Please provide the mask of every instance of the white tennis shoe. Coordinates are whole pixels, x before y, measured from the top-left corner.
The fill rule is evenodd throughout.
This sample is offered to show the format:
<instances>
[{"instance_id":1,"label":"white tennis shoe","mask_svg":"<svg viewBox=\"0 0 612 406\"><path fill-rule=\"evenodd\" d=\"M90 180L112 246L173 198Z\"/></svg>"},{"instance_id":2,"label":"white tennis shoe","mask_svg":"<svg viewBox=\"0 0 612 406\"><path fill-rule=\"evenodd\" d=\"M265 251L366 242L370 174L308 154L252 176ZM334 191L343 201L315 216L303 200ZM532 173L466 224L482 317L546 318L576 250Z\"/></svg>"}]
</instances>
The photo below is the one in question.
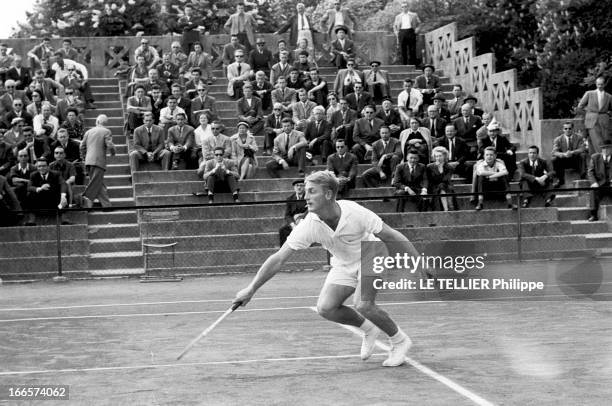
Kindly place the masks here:
<instances>
[{"instance_id":1,"label":"white tennis shoe","mask_svg":"<svg viewBox=\"0 0 612 406\"><path fill-rule=\"evenodd\" d=\"M384 361L382 365L386 367L394 367L402 365L405 361L406 355L412 345L411 339L407 335L401 342L397 344L392 346L388 358Z\"/></svg>"},{"instance_id":2,"label":"white tennis shoe","mask_svg":"<svg viewBox=\"0 0 612 406\"><path fill-rule=\"evenodd\" d=\"M368 333L364 332L361 349L360 355L362 360L366 360L370 358L375 349L376 343L377 338L381 332L381 331L378 327L374 326Z\"/></svg>"}]
</instances>

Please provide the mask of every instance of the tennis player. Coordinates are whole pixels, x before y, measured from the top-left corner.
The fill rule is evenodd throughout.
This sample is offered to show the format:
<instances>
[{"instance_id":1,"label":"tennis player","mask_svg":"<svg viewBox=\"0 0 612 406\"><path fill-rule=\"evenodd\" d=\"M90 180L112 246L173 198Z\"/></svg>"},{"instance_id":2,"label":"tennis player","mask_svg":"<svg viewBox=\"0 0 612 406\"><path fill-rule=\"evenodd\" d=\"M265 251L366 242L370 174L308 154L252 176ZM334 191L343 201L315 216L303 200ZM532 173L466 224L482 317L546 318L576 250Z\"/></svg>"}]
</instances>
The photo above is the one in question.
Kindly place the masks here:
<instances>
[{"instance_id":1,"label":"tennis player","mask_svg":"<svg viewBox=\"0 0 612 406\"><path fill-rule=\"evenodd\" d=\"M318 300L317 309L319 314L328 320L360 328L364 332L360 356L364 360L368 359L374 350L377 337L383 332L389 337L391 348L387 359L383 362L383 366L398 366L404 363L406 354L412 344L410 339L385 312L375 303L376 291L371 283L360 283L361 261L361 241L383 241L390 251L389 243L393 243L395 249L399 243L403 250L411 255L419 255L415 248L404 235L385 224L378 215L354 202L346 200L336 200L338 181L332 172L325 171L317 171L305 178L305 198L309 213L294 229L283 246L265 261L249 285L235 295L234 303L241 302L243 306L247 304L259 288L275 275L294 251L310 247L314 243L319 243L332 254L331 267ZM344 301L354 293L355 308L345 306Z\"/></svg>"}]
</instances>

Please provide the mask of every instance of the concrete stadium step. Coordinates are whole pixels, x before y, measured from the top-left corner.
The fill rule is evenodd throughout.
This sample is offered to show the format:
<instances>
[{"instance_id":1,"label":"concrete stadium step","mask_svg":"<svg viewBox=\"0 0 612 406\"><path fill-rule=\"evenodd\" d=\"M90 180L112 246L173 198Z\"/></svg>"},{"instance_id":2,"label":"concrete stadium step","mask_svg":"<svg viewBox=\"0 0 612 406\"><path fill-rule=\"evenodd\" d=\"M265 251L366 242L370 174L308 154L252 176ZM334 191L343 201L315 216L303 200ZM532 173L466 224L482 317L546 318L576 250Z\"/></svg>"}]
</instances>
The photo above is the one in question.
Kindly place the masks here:
<instances>
[{"instance_id":1,"label":"concrete stadium step","mask_svg":"<svg viewBox=\"0 0 612 406\"><path fill-rule=\"evenodd\" d=\"M92 224L88 229L88 236L91 241L99 239L124 238L133 238L140 237L140 230L138 224L134 223L115 223L111 224Z\"/></svg>"},{"instance_id":2,"label":"concrete stadium step","mask_svg":"<svg viewBox=\"0 0 612 406\"><path fill-rule=\"evenodd\" d=\"M89 249L90 254L109 253L116 253L126 251L133 252L141 249L141 241L140 237L127 237L123 238L117 237L119 238L98 239L92 240Z\"/></svg>"},{"instance_id":3,"label":"concrete stadium step","mask_svg":"<svg viewBox=\"0 0 612 406\"><path fill-rule=\"evenodd\" d=\"M123 137L122 143L115 143L115 139L113 142L115 144L116 152L117 156L121 157L125 156L126 157L126 161L127 163L128 145L125 143L126 141L125 137ZM109 156L107 159L114 158Z\"/></svg>"},{"instance_id":4,"label":"concrete stadium step","mask_svg":"<svg viewBox=\"0 0 612 406\"><path fill-rule=\"evenodd\" d=\"M592 248L612 248L612 233L608 232L603 233L599 233L589 234L585 235L587 243L587 247Z\"/></svg>"},{"instance_id":5,"label":"concrete stadium step","mask_svg":"<svg viewBox=\"0 0 612 406\"><path fill-rule=\"evenodd\" d=\"M118 91L110 91L108 92L98 92L93 94L94 99L96 102L101 101L119 101L120 97Z\"/></svg>"},{"instance_id":6,"label":"concrete stadium step","mask_svg":"<svg viewBox=\"0 0 612 406\"><path fill-rule=\"evenodd\" d=\"M123 107L122 101L118 100L101 100L99 101L95 101L95 106L96 104L97 109L93 110L90 111L94 112L104 112L107 108L114 109L119 109ZM95 99L95 95L94 93L94 97Z\"/></svg>"},{"instance_id":7,"label":"concrete stadium step","mask_svg":"<svg viewBox=\"0 0 612 406\"><path fill-rule=\"evenodd\" d=\"M107 186L108 193L111 198L133 198L133 187L130 185L122 185L120 186Z\"/></svg>"},{"instance_id":8,"label":"concrete stadium step","mask_svg":"<svg viewBox=\"0 0 612 406\"><path fill-rule=\"evenodd\" d=\"M88 259L88 269L107 269L111 270L116 269L123 269L127 268L131 269L140 268L142 269L143 265L143 255L141 250L135 251L123 251L111 252L91 253Z\"/></svg>"},{"instance_id":9,"label":"concrete stadium step","mask_svg":"<svg viewBox=\"0 0 612 406\"><path fill-rule=\"evenodd\" d=\"M4 243L19 242L26 242L35 243L39 241L46 241L51 237L55 238L56 234L56 225L40 225L34 226L2 227L0 234L0 241L4 246ZM67 240L80 240L87 239L86 214L79 212L72 214L84 220L80 224L66 225L61 225L61 238Z\"/></svg>"},{"instance_id":10,"label":"concrete stadium step","mask_svg":"<svg viewBox=\"0 0 612 406\"><path fill-rule=\"evenodd\" d=\"M98 93L115 93L115 91L118 95L119 87L117 83L111 84L113 83L108 83L110 84L101 84L91 85L91 90L94 95Z\"/></svg>"},{"instance_id":11,"label":"concrete stadium step","mask_svg":"<svg viewBox=\"0 0 612 406\"><path fill-rule=\"evenodd\" d=\"M135 205L135 201L133 197L121 197L117 198L111 197L110 200L112 206L116 208L117 207L128 207L133 206Z\"/></svg>"},{"instance_id":12,"label":"concrete stadium step","mask_svg":"<svg viewBox=\"0 0 612 406\"><path fill-rule=\"evenodd\" d=\"M0 258L0 276L4 279L10 280L15 279L48 278L57 275L58 270L57 259L57 255L51 255L49 256L41 256L31 257L18 261L13 258ZM84 276L88 275L82 270L86 270L88 265L88 256L86 255L62 256L62 269L64 273L74 272L72 276Z\"/></svg>"},{"instance_id":13,"label":"concrete stadium step","mask_svg":"<svg viewBox=\"0 0 612 406\"><path fill-rule=\"evenodd\" d=\"M0 248L0 258L8 258L19 259L19 261L27 261L34 252L36 256L56 256L58 252L57 242L54 238L53 240L39 241L9 242L4 242ZM82 255L88 252L88 243L87 239L74 239L62 237L61 250L62 256ZM45 235L46 239L55 237L55 233Z\"/></svg>"},{"instance_id":14,"label":"concrete stadium step","mask_svg":"<svg viewBox=\"0 0 612 406\"><path fill-rule=\"evenodd\" d=\"M107 166L106 173L104 174L109 175L129 175L130 173L130 168L126 161L125 163L109 164Z\"/></svg>"},{"instance_id":15,"label":"concrete stadium step","mask_svg":"<svg viewBox=\"0 0 612 406\"><path fill-rule=\"evenodd\" d=\"M579 221L584 220L588 218L590 214L590 210L585 206L581 207L568 207L560 208L556 209L558 213L559 220L564 221L569 221L574 220Z\"/></svg>"},{"instance_id":16,"label":"concrete stadium step","mask_svg":"<svg viewBox=\"0 0 612 406\"><path fill-rule=\"evenodd\" d=\"M143 275L146 273L142 267L138 267L134 268L125 268L103 269L97 269L88 271L89 276L96 278L119 277L126 277Z\"/></svg>"},{"instance_id":17,"label":"concrete stadium step","mask_svg":"<svg viewBox=\"0 0 612 406\"><path fill-rule=\"evenodd\" d=\"M129 175L105 175L104 180L105 178L105 184L108 186L131 186L131 181L130 183Z\"/></svg>"},{"instance_id":18,"label":"concrete stadium step","mask_svg":"<svg viewBox=\"0 0 612 406\"><path fill-rule=\"evenodd\" d=\"M125 224L137 224L137 214L136 210L116 210L112 211L104 212L98 212L94 211L88 213L89 226L100 225Z\"/></svg>"},{"instance_id":19,"label":"concrete stadium step","mask_svg":"<svg viewBox=\"0 0 612 406\"><path fill-rule=\"evenodd\" d=\"M594 222L590 222L586 220L570 220L572 234L585 234L602 233L606 233L610 231L610 227L607 222L602 220Z\"/></svg>"},{"instance_id":20,"label":"concrete stadium step","mask_svg":"<svg viewBox=\"0 0 612 406\"><path fill-rule=\"evenodd\" d=\"M123 124L124 122L123 117L119 116L113 117L109 116L108 125L109 127L112 126L123 128ZM84 120L84 125L86 128L90 128L95 126L96 124L96 117L92 117L90 118L86 117ZM113 130L113 134L117 134L114 132Z\"/></svg>"},{"instance_id":21,"label":"concrete stadium step","mask_svg":"<svg viewBox=\"0 0 612 406\"><path fill-rule=\"evenodd\" d=\"M126 165L128 165L129 161L129 156L127 152L127 151L122 153L116 152L118 153L114 156L107 156L107 163L118 164L122 163ZM126 148L127 150L127 145Z\"/></svg>"},{"instance_id":22,"label":"concrete stadium step","mask_svg":"<svg viewBox=\"0 0 612 406\"><path fill-rule=\"evenodd\" d=\"M88 80L91 86L102 86L114 84L118 84L119 82L117 78L96 77L90 77Z\"/></svg>"}]
</instances>

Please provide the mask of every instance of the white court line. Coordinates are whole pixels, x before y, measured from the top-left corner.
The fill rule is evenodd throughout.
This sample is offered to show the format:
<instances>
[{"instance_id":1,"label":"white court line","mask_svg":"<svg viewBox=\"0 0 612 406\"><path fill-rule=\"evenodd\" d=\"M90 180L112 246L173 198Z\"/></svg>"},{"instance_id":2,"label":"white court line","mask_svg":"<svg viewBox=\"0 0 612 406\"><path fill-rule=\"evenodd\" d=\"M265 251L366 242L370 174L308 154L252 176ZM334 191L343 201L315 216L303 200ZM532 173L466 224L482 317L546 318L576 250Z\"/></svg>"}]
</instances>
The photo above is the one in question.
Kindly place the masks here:
<instances>
[{"instance_id":1,"label":"white court line","mask_svg":"<svg viewBox=\"0 0 612 406\"><path fill-rule=\"evenodd\" d=\"M425 366L409 357L405 357L406 362L419 371L443 384L463 396L469 399L479 406L494 406L494 404L486 400L480 396L467 389L448 378ZM361 338L362 336L361 330L355 327L341 324L338 325L352 332ZM389 351L389 346L378 340L376 342L377 347L385 351ZM317 312L316 307L311 307L309 308L315 312Z\"/></svg>"},{"instance_id":2,"label":"white court line","mask_svg":"<svg viewBox=\"0 0 612 406\"><path fill-rule=\"evenodd\" d=\"M100 367L82 368L53 369L45 370L17 371L10 371L0 372L0 376L18 376L40 374L72 373L126 370L169 368L196 366L210 366L234 364L272 363L276 362L299 361L357 358L361 355L354 355L339 355L317 356L299 357L255 359L245 360L219 361L202 362L163 364L137 365L125 366ZM382 356L387 354L382 353L372 354L375 356Z\"/></svg>"},{"instance_id":3,"label":"white court line","mask_svg":"<svg viewBox=\"0 0 612 406\"><path fill-rule=\"evenodd\" d=\"M143 306L165 304L177 304L200 303L231 302L231 300L225 299L209 299L207 300L196 300L174 301L143 302L131 303L92 304L84 305L62 306L41 307L25 308L12 308L0 309L0 312L15 311L45 310L89 308L110 307L133 306ZM313 295L311 296L292 296L270 297L257 297L252 299L252 301L263 300L301 299L312 298L317 298L319 295Z\"/></svg>"}]
</instances>

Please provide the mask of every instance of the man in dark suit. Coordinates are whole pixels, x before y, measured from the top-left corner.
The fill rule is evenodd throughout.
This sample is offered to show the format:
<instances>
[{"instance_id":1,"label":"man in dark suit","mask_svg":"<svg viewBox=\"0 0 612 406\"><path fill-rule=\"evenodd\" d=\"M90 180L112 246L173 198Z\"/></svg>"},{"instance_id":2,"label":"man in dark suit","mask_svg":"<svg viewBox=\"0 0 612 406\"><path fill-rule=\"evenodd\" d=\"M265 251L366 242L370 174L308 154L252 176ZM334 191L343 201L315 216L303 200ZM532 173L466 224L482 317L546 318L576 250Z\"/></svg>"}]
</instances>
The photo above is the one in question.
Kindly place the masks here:
<instances>
[{"instance_id":1,"label":"man in dark suit","mask_svg":"<svg viewBox=\"0 0 612 406\"><path fill-rule=\"evenodd\" d=\"M17 157L18 163L10 169L7 179L10 186L12 186L18 199L22 206L25 206L27 202L27 198L28 186L31 174L36 171L36 167L32 164L29 163L29 155L27 151L22 150L18 152Z\"/></svg>"},{"instance_id":2,"label":"man in dark suit","mask_svg":"<svg viewBox=\"0 0 612 406\"><path fill-rule=\"evenodd\" d=\"M445 129L447 122L444 118L440 117L439 111L437 107L431 104L427 109L427 118L423 119L422 126L430 130L430 135L433 139L433 141L440 140L445 136Z\"/></svg>"},{"instance_id":3,"label":"man in dark suit","mask_svg":"<svg viewBox=\"0 0 612 406\"><path fill-rule=\"evenodd\" d=\"M331 51L334 56L331 61L339 70L346 68L348 60L355 57L354 45L353 41L347 38L346 37L347 28L343 26L337 26L334 31L337 38L331 44Z\"/></svg>"},{"instance_id":4,"label":"man in dark suit","mask_svg":"<svg viewBox=\"0 0 612 406\"><path fill-rule=\"evenodd\" d=\"M0 135L0 175L6 176L10 170L11 167L15 165L16 158L13 152L13 147L9 144L3 141L3 135Z\"/></svg>"},{"instance_id":5,"label":"man in dark suit","mask_svg":"<svg viewBox=\"0 0 612 406\"><path fill-rule=\"evenodd\" d=\"M270 50L265 47L265 42L263 38L257 38L256 43L256 48L249 53L247 62L252 68L253 72L262 71L264 72L266 76L269 76L273 63L273 56Z\"/></svg>"},{"instance_id":6,"label":"man in dark suit","mask_svg":"<svg viewBox=\"0 0 612 406\"><path fill-rule=\"evenodd\" d=\"M289 62L289 51L281 51L279 55L279 62L278 62L272 66L270 74L270 82L273 84L277 84L278 78L282 77L287 78L292 67L292 66Z\"/></svg>"},{"instance_id":7,"label":"man in dark suit","mask_svg":"<svg viewBox=\"0 0 612 406\"><path fill-rule=\"evenodd\" d=\"M152 113L146 113L143 120L144 122L143 126L137 127L134 131L134 145L133 149L129 154L129 160L132 174L138 170L140 161L154 162L157 161L163 162L165 155L171 153L163 147L165 147L163 129L158 126L153 124L153 118ZM167 167L162 169L167 170Z\"/></svg>"},{"instance_id":8,"label":"man in dark suit","mask_svg":"<svg viewBox=\"0 0 612 406\"><path fill-rule=\"evenodd\" d=\"M301 38L306 38L310 47L314 47L314 43L313 38L316 31L309 17L305 13L305 5L299 1L296 6L297 14L289 18L286 23L275 32L274 35L278 35L290 30L289 44L296 45Z\"/></svg>"},{"instance_id":9,"label":"man in dark suit","mask_svg":"<svg viewBox=\"0 0 612 406\"><path fill-rule=\"evenodd\" d=\"M395 138L391 138L391 132L389 126L383 125L380 129L380 133L381 139L375 142L372 146L372 167L365 171L362 176L364 182L366 187L378 187L381 182L386 184L386 181L391 179L397 166L402 160L401 142Z\"/></svg>"},{"instance_id":10,"label":"man in dark suit","mask_svg":"<svg viewBox=\"0 0 612 406\"><path fill-rule=\"evenodd\" d=\"M253 89L255 95L261 99L262 103L262 109L265 114L269 113L272 107L271 93L273 89L272 84L266 80L266 75L263 71L259 70L255 74L255 80L251 82Z\"/></svg>"},{"instance_id":11,"label":"man in dark suit","mask_svg":"<svg viewBox=\"0 0 612 406\"><path fill-rule=\"evenodd\" d=\"M186 123L186 116L182 113L178 113L176 116L176 125L169 128L166 141L166 147L169 152L162 155L162 169L167 169L178 170L180 162L185 162L186 166L190 164L189 160L192 155L192 149L195 148L195 141L194 128Z\"/></svg>"},{"instance_id":12,"label":"man in dark suit","mask_svg":"<svg viewBox=\"0 0 612 406\"><path fill-rule=\"evenodd\" d=\"M433 65L427 64L423 66L423 74L415 78L414 87L422 93L423 97L423 105L427 106L433 104L433 99L436 94L440 91L442 84L440 80L440 77L434 74L435 68Z\"/></svg>"},{"instance_id":13,"label":"man in dark suit","mask_svg":"<svg viewBox=\"0 0 612 406\"><path fill-rule=\"evenodd\" d=\"M427 194L427 180L425 174L426 165L419 163L419 155L417 150L409 149L407 153L406 161L400 164L396 167L392 182L392 185L396 188L395 195L402 197L397 200L396 212L404 212L406 202L410 200L417 205L417 210L421 211L423 204L421 196Z\"/></svg>"},{"instance_id":14,"label":"man in dark suit","mask_svg":"<svg viewBox=\"0 0 612 406\"><path fill-rule=\"evenodd\" d=\"M198 96L191 100L191 125L195 127L199 124L199 114L205 113L209 115L209 121L211 122L218 119L218 113L215 105L216 99L208 94L208 86L204 84L198 84L196 89Z\"/></svg>"},{"instance_id":15,"label":"man in dark suit","mask_svg":"<svg viewBox=\"0 0 612 406\"><path fill-rule=\"evenodd\" d=\"M457 131L457 136L465 141L470 149L470 154L476 157L478 150L476 132L482 125L481 119L473 114L471 106L466 103L461 108L461 116L454 120L453 123Z\"/></svg>"},{"instance_id":16,"label":"man in dark suit","mask_svg":"<svg viewBox=\"0 0 612 406\"><path fill-rule=\"evenodd\" d=\"M306 140L309 142L307 152L313 155L321 155L323 164L325 164L328 156L332 153L331 134L332 128L325 118L326 116L324 107L320 106L316 106L313 110L313 120L308 120L304 131Z\"/></svg>"},{"instance_id":17,"label":"man in dark suit","mask_svg":"<svg viewBox=\"0 0 612 406\"><path fill-rule=\"evenodd\" d=\"M399 138L399 135L402 129L402 125L401 116L399 112L393 108L393 102L389 99L385 99L382 103L381 109L376 113L376 117L382 119L386 126L388 126L391 132L391 136L394 138Z\"/></svg>"},{"instance_id":18,"label":"man in dark suit","mask_svg":"<svg viewBox=\"0 0 612 406\"><path fill-rule=\"evenodd\" d=\"M364 91L364 87L363 83L355 83L353 87L354 92L348 94L345 98L348 103L350 108L356 111L359 117L361 117L361 113L364 108L368 105L374 104L373 98L370 93Z\"/></svg>"},{"instance_id":19,"label":"man in dark suit","mask_svg":"<svg viewBox=\"0 0 612 406\"><path fill-rule=\"evenodd\" d=\"M16 83L16 90L25 90L28 86L32 80L32 77L29 68L23 67L22 64L22 56L16 55L13 61L13 65L6 73L6 78L14 80Z\"/></svg>"},{"instance_id":20,"label":"man in dark suit","mask_svg":"<svg viewBox=\"0 0 612 406\"><path fill-rule=\"evenodd\" d=\"M143 112L152 111L151 99L145 95L145 88L141 85L136 85L134 92L134 96L128 97L126 111L128 112L128 116L126 124L127 130L131 133L137 127L143 124Z\"/></svg>"},{"instance_id":21,"label":"man in dark suit","mask_svg":"<svg viewBox=\"0 0 612 406\"><path fill-rule=\"evenodd\" d=\"M63 147L65 154L65 159L70 162L74 164L74 161L80 161L80 143L77 141L69 138L68 131L64 128L59 128L57 135L57 141L53 142L50 147L53 152L56 147Z\"/></svg>"},{"instance_id":22,"label":"man in dark suit","mask_svg":"<svg viewBox=\"0 0 612 406\"><path fill-rule=\"evenodd\" d=\"M363 110L364 117L357 120L353 130L353 139L354 144L351 148L351 152L357 156L360 164L365 160L370 158L372 148L372 144L380 138L379 130L384 123L382 120L374 116L375 110L374 106L366 106Z\"/></svg>"},{"instance_id":23,"label":"man in dark suit","mask_svg":"<svg viewBox=\"0 0 612 406\"><path fill-rule=\"evenodd\" d=\"M185 112L187 118L191 117L191 102L190 98L184 95L182 87L177 83L172 85L171 90L171 94L176 98L177 102L176 106L182 108Z\"/></svg>"},{"instance_id":24,"label":"man in dark suit","mask_svg":"<svg viewBox=\"0 0 612 406\"><path fill-rule=\"evenodd\" d=\"M344 139L348 142L352 141L354 125L357 119L357 112L349 108L348 103L345 98L340 98L338 102L340 105L340 110L333 113L331 119L332 131L331 138L332 142L340 138Z\"/></svg>"},{"instance_id":25,"label":"man in dark suit","mask_svg":"<svg viewBox=\"0 0 612 406\"><path fill-rule=\"evenodd\" d=\"M248 122L250 130L254 136L262 136L264 131L264 124L262 102L260 98L253 95L253 87L250 82L249 83L245 83L242 89L244 96L236 102L237 116L240 121Z\"/></svg>"},{"instance_id":26,"label":"man in dark suit","mask_svg":"<svg viewBox=\"0 0 612 406\"><path fill-rule=\"evenodd\" d=\"M563 124L563 133L553 140L552 159L552 163L555 174L558 180L552 187L556 189L565 184L565 170L568 168L574 168L579 174L581 179L585 179L588 154L585 147L585 140L582 132L576 133L573 132L574 127L572 122L568 121Z\"/></svg>"},{"instance_id":27,"label":"man in dark suit","mask_svg":"<svg viewBox=\"0 0 612 406\"><path fill-rule=\"evenodd\" d=\"M289 118L289 115L283 112L283 104L276 102L278 103L274 103L273 109L273 113L267 116L264 125L264 129L265 133L263 149L264 149L263 154L265 155L269 155L274 145L274 138L283 132L282 126L282 122L284 118Z\"/></svg>"},{"instance_id":28,"label":"man in dark suit","mask_svg":"<svg viewBox=\"0 0 612 406\"><path fill-rule=\"evenodd\" d=\"M49 165L46 159L41 158L36 161L36 169L38 170L30 175L30 182L28 187L27 208L32 210L55 209L59 206L66 207L68 203L67 198L65 182L59 173L49 170ZM28 220L25 225L35 225L35 213L31 212L28 216Z\"/></svg>"},{"instance_id":29,"label":"man in dark suit","mask_svg":"<svg viewBox=\"0 0 612 406\"><path fill-rule=\"evenodd\" d=\"M12 109L6 113L5 120L7 123L11 124L15 118L20 118L24 121L25 125L32 126L33 124L33 116L29 113L27 111L25 107L26 102L21 99L14 99L13 102Z\"/></svg>"},{"instance_id":30,"label":"man in dark suit","mask_svg":"<svg viewBox=\"0 0 612 406\"><path fill-rule=\"evenodd\" d=\"M470 161L469 149L464 141L460 138L456 137L457 131L453 124L447 124L445 128L445 137L438 141L437 145L446 148L449 153L448 156L448 163L453 169L453 173L466 178L468 181L472 179L474 161Z\"/></svg>"},{"instance_id":31,"label":"man in dark suit","mask_svg":"<svg viewBox=\"0 0 612 406\"><path fill-rule=\"evenodd\" d=\"M337 139L335 142L336 152L328 157L327 162L327 170L333 172L338 179L339 183L338 196L343 197L348 197L349 191L355 187L358 168L358 161L356 156L350 152L348 152L346 144L343 139Z\"/></svg>"},{"instance_id":32,"label":"man in dark suit","mask_svg":"<svg viewBox=\"0 0 612 406\"><path fill-rule=\"evenodd\" d=\"M272 156L272 160L266 163L266 169L271 177L276 178L280 177L279 170L288 170L290 165L297 165L299 174L304 174L306 155L306 150L308 143L302 132L293 129L293 121L289 118L282 119L282 127L283 131L274 139L274 146Z\"/></svg>"},{"instance_id":33,"label":"man in dark suit","mask_svg":"<svg viewBox=\"0 0 612 406\"><path fill-rule=\"evenodd\" d=\"M307 210L306 202L304 200L305 192L304 188L305 184L303 179L296 179L292 184L294 191L286 200L285 221L285 225L279 229L279 233L280 247L284 244L287 238L295 227L305 217Z\"/></svg>"},{"instance_id":34,"label":"man in dark suit","mask_svg":"<svg viewBox=\"0 0 612 406\"><path fill-rule=\"evenodd\" d=\"M172 63L170 59L171 55L169 52L164 52L162 58L162 63L158 64L156 68L158 72L158 76L164 81L166 86L170 88L173 84L178 82L180 73L180 68L177 64Z\"/></svg>"},{"instance_id":35,"label":"man in dark suit","mask_svg":"<svg viewBox=\"0 0 612 406\"><path fill-rule=\"evenodd\" d=\"M488 137L482 140L478 159L484 159L484 150L488 147L493 147L496 152L497 159L501 159L504 163L508 172L508 180L512 182L517 166L515 153L516 148L506 137L501 135L501 129L497 121L492 121L487 127L488 133Z\"/></svg>"},{"instance_id":36,"label":"man in dark suit","mask_svg":"<svg viewBox=\"0 0 612 406\"><path fill-rule=\"evenodd\" d=\"M18 215L11 211L17 211L21 210L21 205L13 190L4 176L0 175L0 227L7 227L16 225L18 223L19 219Z\"/></svg>"},{"instance_id":37,"label":"man in dark suit","mask_svg":"<svg viewBox=\"0 0 612 406\"><path fill-rule=\"evenodd\" d=\"M271 95L271 100L273 104L280 103L283 107L283 111L287 112L291 110L291 106L297 99L297 94L296 90L286 87L287 79L283 76L279 76L276 81L276 89L272 90Z\"/></svg>"},{"instance_id":38,"label":"man in dark suit","mask_svg":"<svg viewBox=\"0 0 612 406\"><path fill-rule=\"evenodd\" d=\"M549 207L555 196L548 193L554 179L554 173L549 162L539 157L539 147L533 145L528 148L528 157L520 161L518 165L520 177L520 182L521 190L526 191L522 205L523 208L528 208L532 198L535 194L540 194L544 195L545 203L545 207Z\"/></svg>"},{"instance_id":39,"label":"man in dark suit","mask_svg":"<svg viewBox=\"0 0 612 406\"><path fill-rule=\"evenodd\" d=\"M434 96L433 101L433 106L435 106L438 110L438 117L443 118L446 122L450 122L451 113L450 112L446 107L446 99L442 93L439 93Z\"/></svg>"},{"instance_id":40,"label":"man in dark suit","mask_svg":"<svg viewBox=\"0 0 612 406\"><path fill-rule=\"evenodd\" d=\"M588 221L598 221L598 212L601 201L605 196L612 196L612 140L606 140L599 146L602 152L596 153L592 155L588 171L588 178L591 183L593 190L591 198L591 213Z\"/></svg>"},{"instance_id":41,"label":"man in dark suit","mask_svg":"<svg viewBox=\"0 0 612 406\"><path fill-rule=\"evenodd\" d=\"M385 98L389 98L391 95L390 80L388 71L379 69L381 62L376 60L370 62L371 69L363 71L366 89L372 96L376 104L381 103Z\"/></svg>"}]
</instances>

